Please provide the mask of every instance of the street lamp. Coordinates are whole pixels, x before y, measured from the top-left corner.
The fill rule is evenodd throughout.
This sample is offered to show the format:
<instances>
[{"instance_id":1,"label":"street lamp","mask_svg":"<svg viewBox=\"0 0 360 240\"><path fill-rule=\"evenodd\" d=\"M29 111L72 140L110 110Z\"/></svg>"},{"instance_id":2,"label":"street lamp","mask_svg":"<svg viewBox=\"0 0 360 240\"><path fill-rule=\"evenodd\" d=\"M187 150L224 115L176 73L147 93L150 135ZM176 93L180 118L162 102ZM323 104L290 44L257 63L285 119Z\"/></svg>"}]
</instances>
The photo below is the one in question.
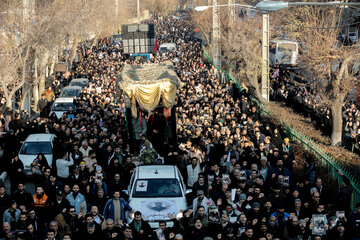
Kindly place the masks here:
<instances>
[{"instance_id":1,"label":"street lamp","mask_svg":"<svg viewBox=\"0 0 360 240\"><path fill-rule=\"evenodd\" d=\"M226 7L237 6L249 8L254 9L258 8L254 6L241 4L236 3L234 4L229 4L217 5L217 7ZM215 6L198 6L194 8L194 10L199 12L204 11L210 8L212 8Z\"/></svg>"},{"instance_id":2,"label":"street lamp","mask_svg":"<svg viewBox=\"0 0 360 240\"><path fill-rule=\"evenodd\" d=\"M286 8L296 6L360 6L360 2L348 2L348 3L336 1L330 2L295 2L275 1L262 1L256 4L256 8L264 12L271 12L280 10Z\"/></svg>"}]
</instances>

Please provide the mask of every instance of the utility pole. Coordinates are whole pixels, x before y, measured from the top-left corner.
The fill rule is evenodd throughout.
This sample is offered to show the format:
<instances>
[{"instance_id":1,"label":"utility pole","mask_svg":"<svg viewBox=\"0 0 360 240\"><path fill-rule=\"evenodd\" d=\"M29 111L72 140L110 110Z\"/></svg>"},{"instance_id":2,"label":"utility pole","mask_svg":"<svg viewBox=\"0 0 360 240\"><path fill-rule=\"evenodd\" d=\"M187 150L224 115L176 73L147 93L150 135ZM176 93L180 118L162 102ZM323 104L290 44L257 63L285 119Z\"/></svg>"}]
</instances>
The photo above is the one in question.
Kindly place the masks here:
<instances>
[{"instance_id":1,"label":"utility pole","mask_svg":"<svg viewBox=\"0 0 360 240\"><path fill-rule=\"evenodd\" d=\"M265 13L262 14L262 70L261 89L261 93L262 97L268 101L269 101L269 92L270 88L269 77L269 14L265 12Z\"/></svg>"},{"instance_id":2,"label":"utility pole","mask_svg":"<svg viewBox=\"0 0 360 240\"><path fill-rule=\"evenodd\" d=\"M118 0L115 0L115 12L116 20L118 20L118 10L119 4Z\"/></svg>"},{"instance_id":3,"label":"utility pole","mask_svg":"<svg viewBox=\"0 0 360 240\"><path fill-rule=\"evenodd\" d=\"M219 70L221 69L221 55L220 36L220 11L218 5L219 5L218 2L220 0L213 0L213 22L212 31L213 59L214 62L213 63L215 67Z\"/></svg>"},{"instance_id":4,"label":"utility pole","mask_svg":"<svg viewBox=\"0 0 360 240\"><path fill-rule=\"evenodd\" d=\"M228 0L229 10L229 24L234 24L235 20L235 0Z\"/></svg>"},{"instance_id":5,"label":"utility pole","mask_svg":"<svg viewBox=\"0 0 360 240\"><path fill-rule=\"evenodd\" d=\"M140 13L140 0L137 0L137 19L140 24L141 11Z\"/></svg>"}]
</instances>

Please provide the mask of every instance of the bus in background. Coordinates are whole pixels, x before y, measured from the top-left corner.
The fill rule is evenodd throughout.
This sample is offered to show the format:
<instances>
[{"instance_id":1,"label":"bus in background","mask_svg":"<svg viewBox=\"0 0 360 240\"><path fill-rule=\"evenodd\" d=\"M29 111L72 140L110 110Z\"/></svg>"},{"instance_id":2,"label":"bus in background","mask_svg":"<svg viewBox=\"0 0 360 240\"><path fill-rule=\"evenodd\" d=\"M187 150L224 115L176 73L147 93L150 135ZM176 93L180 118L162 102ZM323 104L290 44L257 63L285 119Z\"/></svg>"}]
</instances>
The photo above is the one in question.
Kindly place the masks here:
<instances>
[{"instance_id":1,"label":"bus in background","mask_svg":"<svg viewBox=\"0 0 360 240\"><path fill-rule=\"evenodd\" d=\"M277 65L293 68L297 67L298 61L299 49L299 45L297 42L285 40L271 40L270 43L270 51L269 49L270 54L269 56L270 66L273 67Z\"/></svg>"}]
</instances>

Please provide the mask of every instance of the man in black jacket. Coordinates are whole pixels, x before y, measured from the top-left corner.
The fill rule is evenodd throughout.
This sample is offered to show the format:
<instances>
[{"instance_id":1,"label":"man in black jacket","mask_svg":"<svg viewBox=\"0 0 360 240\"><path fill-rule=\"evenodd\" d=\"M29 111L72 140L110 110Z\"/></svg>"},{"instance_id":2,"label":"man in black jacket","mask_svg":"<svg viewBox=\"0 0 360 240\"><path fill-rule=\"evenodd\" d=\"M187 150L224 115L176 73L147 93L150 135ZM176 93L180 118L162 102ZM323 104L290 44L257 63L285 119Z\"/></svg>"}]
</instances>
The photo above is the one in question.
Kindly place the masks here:
<instances>
[{"instance_id":1,"label":"man in black jacket","mask_svg":"<svg viewBox=\"0 0 360 240\"><path fill-rule=\"evenodd\" d=\"M179 224L176 218L170 214L169 215L170 218L173 223L173 227L167 227L167 225L166 221L163 220L159 222L159 228L154 231L153 234L153 239L159 239L159 240L164 238L167 239L173 239L177 232L178 233Z\"/></svg>"},{"instance_id":2,"label":"man in black jacket","mask_svg":"<svg viewBox=\"0 0 360 240\"><path fill-rule=\"evenodd\" d=\"M40 113L40 117L44 117L47 116L47 110L48 102L46 98L45 99L45 94L42 94L41 97L38 102L38 106Z\"/></svg>"},{"instance_id":3,"label":"man in black jacket","mask_svg":"<svg viewBox=\"0 0 360 240\"><path fill-rule=\"evenodd\" d=\"M50 203L50 207L53 213L53 216L55 216L59 214L60 213L66 213L66 212L70 207L70 203L67 199L63 197L63 193L62 191L58 191L56 194L56 199L55 199Z\"/></svg>"},{"instance_id":4,"label":"man in black jacket","mask_svg":"<svg viewBox=\"0 0 360 240\"><path fill-rule=\"evenodd\" d=\"M128 225L131 227L134 239L142 240L147 239L152 235L152 231L151 227L148 222L142 219L142 215L141 212L137 211L134 214L134 220Z\"/></svg>"},{"instance_id":5,"label":"man in black jacket","mask_svg":"<svg viewBox=\"0 0 360 240\"><path fill-rule=\"evenodd\" d=\"M13 193L13 198L19 206L23 205L26 207L27 211L31 206L33 199L30 193L25 191L25 185L23 182L19 182L17 187L18 187L14 194Z\"/></svg>"},{"instance_id":6,"label":"man in black jacket","mask_svg":"<svg viewBox=\"0 0 360 240\"><path fill-rule=\"evenodd\" d=\"M58 97L61 91L62 86L59 80L58 79L54 79L56 80L52 82L52 88L54 93L56 97Z\"/></svg>"}]
</instances>

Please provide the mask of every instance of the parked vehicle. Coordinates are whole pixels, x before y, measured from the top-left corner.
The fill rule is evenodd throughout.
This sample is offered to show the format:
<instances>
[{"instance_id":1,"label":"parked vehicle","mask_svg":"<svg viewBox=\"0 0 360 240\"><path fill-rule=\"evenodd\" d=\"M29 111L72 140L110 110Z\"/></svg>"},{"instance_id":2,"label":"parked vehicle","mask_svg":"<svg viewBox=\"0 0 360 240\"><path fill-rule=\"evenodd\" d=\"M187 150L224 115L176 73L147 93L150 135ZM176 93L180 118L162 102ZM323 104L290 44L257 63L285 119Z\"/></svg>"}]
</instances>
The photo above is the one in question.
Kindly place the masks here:
<instances>
[{"instance_id":1,"label":"parked vehicle","mask_svg":"<svg viewBox=\"0 0 360 240\"><path fill-rule=\"evenodd\" d=\"M53 159L53 149L54 141L56 137L54 134L47 134L41 133L43 134L32 134L27 137L22 146L19 153L19 159L23 162L24 166L24 174L27 175L32 175L31 165L32 163L39 153L43 153L50 167L52 165Z\"/></svg>"},{"instance_id":2,"label":"parked vehicle","mask_svg":"<svg viewBox=\"0 0 360 240\"><path fill-rule=\"evenodd\" d=\"M158 223L162 220L169 221L168 226L173 225L168 215L170 214L177 217L181 217L182 213L179 210L185 210L187 207L185 195L186 193L186 186L184 183L180 172L176 166L164 165L142 165L137 166L132 176L128 187L129 199L129 203L132 209L140 211L147 220L152 228L158 228ZM131 217L127 220L130 222L133 217Z\"/></svg>"}]
</instances>

